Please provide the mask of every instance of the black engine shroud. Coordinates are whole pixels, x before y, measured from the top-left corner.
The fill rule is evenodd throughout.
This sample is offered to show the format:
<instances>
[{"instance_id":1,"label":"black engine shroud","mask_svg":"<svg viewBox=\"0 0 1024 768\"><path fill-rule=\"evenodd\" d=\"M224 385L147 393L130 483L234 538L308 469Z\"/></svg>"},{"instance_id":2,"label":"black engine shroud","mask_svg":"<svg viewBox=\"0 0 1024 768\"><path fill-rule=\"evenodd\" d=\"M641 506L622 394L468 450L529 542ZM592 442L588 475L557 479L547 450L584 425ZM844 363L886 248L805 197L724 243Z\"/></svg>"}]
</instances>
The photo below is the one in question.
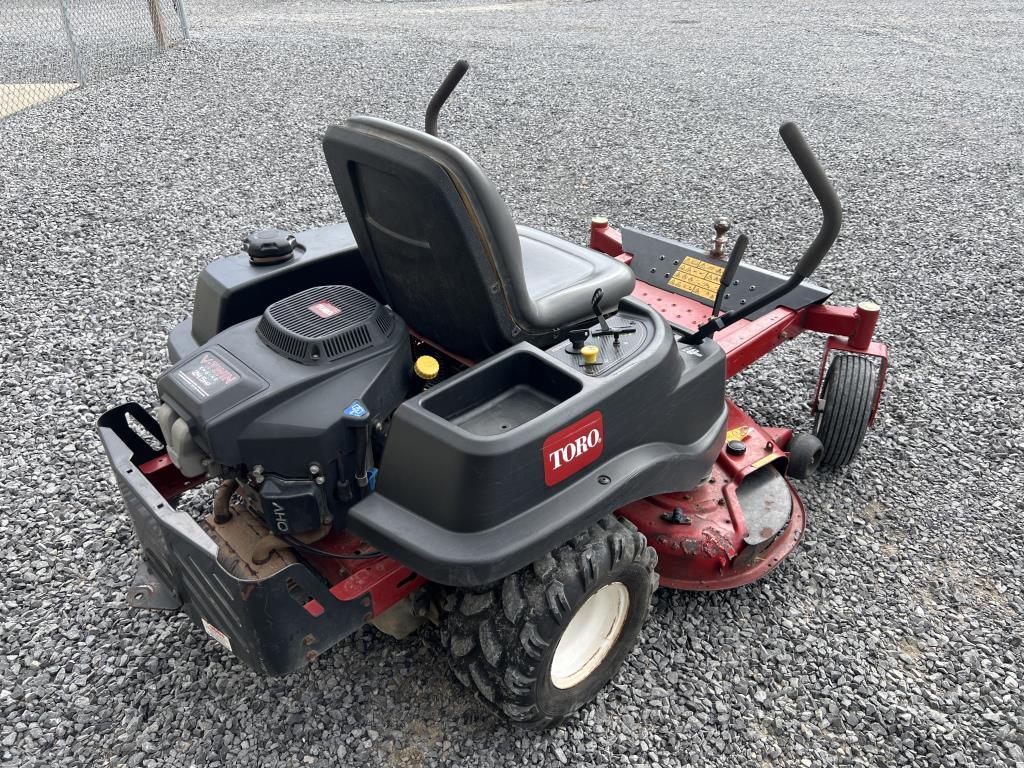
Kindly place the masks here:
<instances>
[{"instance_id":1,"label":"black engine shroud","mask_svg":"<svg viewBox=\"0 0 1024 768\"><path fill-rule=\"evenodd\" d=\"M411 376L411 353L405 324L391 310L353 287L315 286L269 305L260 318L252 318L223 330L160 377L157 387L161 398L188 425L190 435L201 451L219 466L257 476L262 517L271 529L283 533L309 532L337 519L359 496L354 480L372 461L372 425L388 417L407 395Z\"/></svg>"}]
</instances>

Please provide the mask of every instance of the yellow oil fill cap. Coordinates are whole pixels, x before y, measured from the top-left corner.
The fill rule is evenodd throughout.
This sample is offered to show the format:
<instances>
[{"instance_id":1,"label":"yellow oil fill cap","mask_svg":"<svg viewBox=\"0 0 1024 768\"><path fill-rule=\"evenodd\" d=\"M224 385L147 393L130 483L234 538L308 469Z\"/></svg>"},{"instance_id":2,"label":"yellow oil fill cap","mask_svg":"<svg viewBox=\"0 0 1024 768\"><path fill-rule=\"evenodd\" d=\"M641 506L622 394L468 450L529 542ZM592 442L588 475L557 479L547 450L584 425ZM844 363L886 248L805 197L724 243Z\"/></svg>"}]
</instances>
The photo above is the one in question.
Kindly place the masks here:
<instances>
[{"instance_id":1,"label":"yellow oil fill cap","mask_svg":"<svg viewBox=\"0 0 1024 768\"><path fill-rule=\"evenodd\" d=\"M417 376L424 380L432 380L438 376L440 366L437 359L428 355L422 355L416 359L414 366L414 370Z\"/></svg>"},{"instance_id":2,"label":"yellow oil fill cap","mask_svg":"<svg viewBox=\"0 0 1024 768\"><path fill-rule=\"evenodd\" d=\"M589 365L596 364L600 350L597 346L591 345L586 345L580 351L585 364Z\"/></svg>"}]
</instances>

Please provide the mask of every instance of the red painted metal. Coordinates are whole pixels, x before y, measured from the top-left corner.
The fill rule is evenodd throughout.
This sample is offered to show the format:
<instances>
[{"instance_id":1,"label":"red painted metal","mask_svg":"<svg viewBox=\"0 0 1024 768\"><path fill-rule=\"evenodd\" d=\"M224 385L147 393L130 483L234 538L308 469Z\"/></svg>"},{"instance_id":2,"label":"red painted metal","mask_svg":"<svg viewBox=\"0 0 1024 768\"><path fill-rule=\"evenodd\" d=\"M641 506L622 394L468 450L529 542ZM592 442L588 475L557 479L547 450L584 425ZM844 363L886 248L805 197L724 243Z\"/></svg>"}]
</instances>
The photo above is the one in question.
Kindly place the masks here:
<instances>
[{"instance_id":1,"label":"red painted metal","mask_svg":"<svg viewBox=\"0 0 1024 768\"><path fill-rule=\"evenodd\" d=\"M889 356L887 346L879 342L871 342L864 348L857 347L835 336L830 336L826 341L825 348L821 362L814 396L810 404L813 413L817 413L819 409L819 403L828 361L833 352L842 352L878 358L880 362L877 381L870 418L869 425L874 425L889 366Z\"/></svg>"},{"instance_id":2,"label":"red painted metal","mask_svg":"<svg viewBox=\"0 0 1024 768\"><path fill-rule=\"evenodd\" d=\"M807 330L847 339L832 338L827 341L822 363L822 376L831 351L847 351L881 358L882 362L871 422L874 422L888 366L888 351L883 343L872 341L880 310L873 302L863 302L854 308L819 304L796 310L779 307L755 320L742 320L717 333L714 338L727 354L727 377L733 376L780 345ZM675 326L692 330L710 318L710 308L698 301L637 280L633 296L647 303ZM599 216L594 218L590 230L590 247L629 264L633 257L622 250L621 232ZM817 407L818 395L817 391L811 408ZM821 374L817 385L819 392L822 381Z\"/></svg>"},{"instance_id":3,"label":"red painted metal","mask_svg":"<svg viewBox=\"0 0 1024 768\"><path fill-rule=\"evenodd\" d=\"M822 333L849 336L857 332L858 322L857 309L849 307L839 307L831 305L822 304L809 307L804 311L803 325L806 330Z\"/></svg>"},{"instance_id":4,"label":"red painted metal","mask_svg":"<svg viewBox=\"0 0 1024 768\"><path fill-rule=\"evenodd\" d=\"M614 227L610 226L606 218L596 216L591 219L589 247L593 249L615 257L623 253L621 231Z\"/></svg>"},{"instance_id":5,"label":"red painted metal","mask_svg":"<svg viewBox=\"0 0 1024 768\"><path fill-rule=\"evenodd\" d=\"M728 427L732 436L742 435L748 450L736 457L722 449L709 481L690 491L658 495L629 504L618 512L632 521L658 552L662 586L692 590L728 589L757 580L775 567L797 544L805 528L805 512L801 501L787 479L793 507L788 525L770 541L751 547L744 544L746 524L736 491L746 476L769 463L780 461L793 434L791 429L761 427L729 401ZM855 308L815 305L798 310L779 307L755 320L742 320L714 335L727 357L727 374L730 378L783 343L806 331L828 334L812 408L816 408L829 355L838 351L879 357L880 371L871 418L873 424L889 364L886 345L872 340L880 309L871 302L863 302ZM651 306L676 327L693 330L711 317L710 308L699 302L638 280L633 295ZM628 264L633 257L622 249L621 232L599 217L591 222L590 247Z\"/></svg>"},{"instance_id":6,"label":"red painted metal","mask_svg":"<svg viewBox=\"0 0 1024 768\"><path fill-rule=\"evenodd\" d=\"M347 601L363 598L369 618L379 615L426 583L425 579L389 557L383 557L372 564L355 572L331 588L331 592L338 600Z\"/></svg>"},{"instance_id":7,"label":"red painted metal","mask_svg":"<svg viewBox=\"0 0 1024 768\"><path fill-rule=\"evenodd\" d=\"M696 300L682 296L639 280L637 280L632 296L643 301L657 311L672 325L693 329L710 318L710 308Z\"/></svg>"},{"instance_id":8,"label":"red painted metal","mask_svg":"<svg viewBox=\"0 0 1024 768\"><path fill-rule=\"evenodd\" d=\"M325 614L325 608L319 601L314 598L311 598L302 606L309 614L315 618Z\"/></svg>"},{"instance_id":9,"label":"red painted metal","mask_svg":"<svg viewBox=\"0 0 1024 768\"><path fill-rule=\"evenodd\" d=\"M690 491L662 494L637 501L620 509L617 513L633 522L658 553L661 585L669 588L704 591L734 588L761 578L779 564L799 542L805 527L805 512L797 495L787 480L792 501L792 510L788 523L773 539L755 546L747 546L743 540L749 532L736 491L745 477L771 463L786 460L781 447L787 442L792 431L764 429L734 404L728 401L728 430L744 442L747 451L737 457L722 449L709 481Z\"/></svg>"},{"instance_id":10,"label":"red painted metal","mask_svg":"<svg viewBox=\"0 0 1024 768\"><path fill-rule=\"evenodd\" d=\"M872 336L876 327L880 309L877 305L871 302L861 302L856 308L815 305L805 309L802 324L805 330L848 337L847 343L854 349L865 351L872 342Z\"/></svg>"},{"instance_id":11,"label":"red painted metal","mask_svg":"<svg viewBox=\"0 0 1024 768\"><path fill-rule=\"evenodd\" d=\"M795 337L804 330L801 324L801 314L785 308L778 308L755 320L743 320L715 334L715 342L725 350L727 358L727 377L735 375L782 343ZM693 331L711 316L711 309L695 299L679 295L638 280L632 295L648 304L673 325Z\"/></svg>"},{"instance_id":12,"label":"red painted metal","mask_svg":"<svg viewBox=\"0 0 1024 768\"><path fill-rule=\"evenodd\" d=\"M881 308L873 302L861 302L856 309L858 321L857 327L854 332L848 335L848 344L855 349L867 349L872 342L873 335Z\"/></svg>"},{"instance_id":13,"label":"red painted metal","mask_svg":"<svg viewBox=\"0 0 1024 768\"><path fill-rule=\"evenodd\" d=\"M194 478L186 478L173 463L169 456L165 453L140 465L139 469L159 493L168 501L172 501L188 490L201 484L209 479L205 474Z\"/></svg>"},{"instance_id":14,"label":"red painted metal","mask_svg":"<svg viewBox=\"0 0 1024 768\"><path fill-rule=\"evenodd\" d=\"M726 403L728 414L728 421L726 442L737 438L743 442L746 447L745 452L737 456L728 453L724 447L716 463L723 466L729 477L739 480L754 471L774 461L787 458L785 452L780 446L775 438L731 401L727 399Z\"/></svg>"},{"instance_id":15,"label":"red painted metal","mask_svg":"<svg viewBox=\"0 0 1024 768\"><path fill-rule=\"evenodd\" d=\"M780 307L755 320L742 320L716 334L714 340L724 349L727 359L727 376L732 377L783 343L796 337L804 330L800 321L802 313Z\"/></svg>"},{"instance_id":16,"label":"red painted metal","mask_svg":"<svg viewBox=\"0 0 1024 768\"><path fill-rule=\"evenodd\" d=\"M791 428L771 427L763 427L762 429L776 445L784 450L788 447L789 441L791 440L794 433Z\"/></svg>"},{"instance_id":17,"label":"red painted metal","mask_svg":"<svg viewBox=\"0 0 1024 768\"><path fill-rule=\"evenodd\" d=\"M346 601L364 599L367 610L367 617L371 618L380 614L424 584L426 580L388 556L365 558L375 550L362 539L346 530L331 534L314 545L317 549L337 555L333 557L320 556L307 552L302 554L328 581L332 595L339 600Z\"/></svg>"}]
</instances>

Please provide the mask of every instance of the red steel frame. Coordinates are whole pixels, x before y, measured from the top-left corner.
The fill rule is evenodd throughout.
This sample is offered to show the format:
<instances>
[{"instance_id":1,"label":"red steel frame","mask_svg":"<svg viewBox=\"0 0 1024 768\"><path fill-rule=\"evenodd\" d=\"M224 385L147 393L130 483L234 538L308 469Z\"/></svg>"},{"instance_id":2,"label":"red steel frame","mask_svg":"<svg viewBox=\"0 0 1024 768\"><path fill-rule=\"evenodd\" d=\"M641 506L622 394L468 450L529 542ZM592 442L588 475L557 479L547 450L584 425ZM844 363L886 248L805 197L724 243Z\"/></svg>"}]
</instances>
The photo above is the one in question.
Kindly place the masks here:
<instances>
[{"instance_id":1,"label":"red steel frame","mask_svg":"<svg viewBox=\"0 0 1024 768\"><path fill-rule=\"evenodd\" d=\"M738 456L722 449L708 482L691 491L663 494L625 505L618 513L632 521L659 553L659 570L662 586L687 590L715 590L732 588L754 581L776 567L798 543L805 526L805 512L799 496L789 484L792 506L789 522L770 542L750 547L742 542L749 532L736 492L743 478L771 462L789 460L785 450L793 431L761 427L732 402L727 400L729 439L740 434L746 450ZM776 347L807 330L828 334L811 408L817 413L828 360L833 351L879 358L879 374L869 422L874 422L888 367L887 346L872 340L880 309L873 302L863 302L854 308L814 305L797 310L779 307L754 320L741 320L715 334L714 341L725 351L727 376L732 377ZM693 331L711 317L711 309L696 299L687 298L638 280L633 295L659 312L672 325ZM589 246L629 265L633 256L623 250L621 232L601 217L592 219Z\"/></svg>"},{"instance_id":2,"label":"red steel frame","mask_svg":"<svg viewBox=\"0 0 1024 768\"><path fill-rule=\"evenodd\" d=\"M827 340L811 407L813 413L817 412L828 359L833 352L845 352L878 358L880 362L878 379L870 421L874 423L888 368L888 350L884 344L872 340L880 309L874 302L862 302L854 308L816 304L795 311L781 306L754 320L742 320L716 333L713 340L726 352L728 378L733 376L780 345L806 331L830 334ZM638 280L633 295L655 309L673 325L693 329L711 318L711 309L697 300L682 296ZM601 217L591 221L590 247L629 264L633 256L623 250L621 232Z\"/></svg>"},{"instance_id":3,"label":"red steel frame","mask_svg":"<svg viewBox=\"0 0 1024 768\"><path fill-rule=\"evenodd\" d=\"M374 548L346 530L316 542L315 548L332 553L334 557L305 555L331 586L330 593L340 601L362 600L366 610L365 617L367 621L380 614L424 584L426 580L397 561L383 554L377 557L366 557ZM139 465L139 469L167 502L172 503L186 491L205 482L207 477L185 478L167 455L163 453L155 458ZM328 609L317 600L310 598L302 607L315 618L321 615Z\"/></svg>"},{"instance_id":4,"label":"red steel frame","mask_svg":"<svg viewBox=\"0 0 1024 768\"><path fill-rule=\"evenodd\" d=\"M333 553L336 557L322 557L308 554L304 555L331 584L330 593L339 600L348 601L362 598L367 609L365 618L368 620L378 615L426 583L425 579L397 561L385 555L375 558L360 557L373 549L364 541L347 530L317 542L317 549ZM317 600L311 599L303 606L311 615L318 616L326 610Z\"/></svg>"}]
</instances>

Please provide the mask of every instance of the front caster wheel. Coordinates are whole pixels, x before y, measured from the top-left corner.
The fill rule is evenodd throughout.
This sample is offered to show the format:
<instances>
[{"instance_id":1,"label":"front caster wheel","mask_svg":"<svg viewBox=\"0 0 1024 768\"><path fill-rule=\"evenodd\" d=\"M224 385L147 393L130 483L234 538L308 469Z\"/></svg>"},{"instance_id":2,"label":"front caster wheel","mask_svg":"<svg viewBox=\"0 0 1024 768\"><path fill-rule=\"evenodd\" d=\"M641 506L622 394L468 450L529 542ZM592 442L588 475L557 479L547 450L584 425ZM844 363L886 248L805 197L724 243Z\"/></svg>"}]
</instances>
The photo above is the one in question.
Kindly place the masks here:
<instances>
[{"instance_id":1,"label":"front caster wheel","mask_svg":"<svg viewBox=\"0 0 1024 768\"><path fill-rule=\"evenodd\" d=\"M824 447L819 465L823 468L836 468L848 465L856 455L868 429L878 381L878 373L870 358L858 355L840 355L832 362L828 369L822 390L823 404L817 414L814 432Z\"/></svg>"},{"instance_id":2,"label":"front caster wheel","mask_svg":"<svg viewBox=\"0 0 1024 768\"><path fill-rule=\"evenodd\" d=\"M656 554L631 522L608 516L563 546L525 568L488 587L453 592L442 633L453 670L462 683L474 689L489 707L523 728L538 729L552 727L590 701L613 676L636 643L642 625L648 613L651 595L658 583Z\"/></svg>"}]
</instances>

